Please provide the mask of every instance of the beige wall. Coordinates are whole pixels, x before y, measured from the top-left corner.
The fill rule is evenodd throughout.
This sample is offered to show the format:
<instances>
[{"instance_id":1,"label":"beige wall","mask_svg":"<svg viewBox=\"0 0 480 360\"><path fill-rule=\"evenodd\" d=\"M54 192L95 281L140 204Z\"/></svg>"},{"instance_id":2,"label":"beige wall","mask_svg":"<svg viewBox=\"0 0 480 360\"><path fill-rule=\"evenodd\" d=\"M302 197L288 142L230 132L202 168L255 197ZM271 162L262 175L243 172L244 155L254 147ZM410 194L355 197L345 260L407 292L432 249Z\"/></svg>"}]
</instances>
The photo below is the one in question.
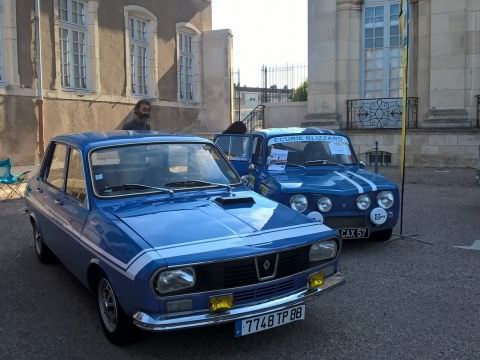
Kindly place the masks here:
<instances>
[{"instance_id":1,"label":"beige wall","mask_svg":"<svg viewBox=\"0 0 480 360\"><path fill-rule=\"evenodd\" d=\"M476 122L476 109L475 96L480 93L480 0L409 0L411 12L410 23L411 35L410 40L409 95L419 97L418 123L420 127L431 128L461 128L470 127ZM361 44L362 24L361 19L364 0L309 0L309 94L307 119L311 119L323 126L344 128L346 124L346 111L345 100L360 98L361 82Z\"/></svg>"},{"instance_id":2,"label":"beige wall","mask_svg":"<svg viewBox=\"0 0 480 360\"><path fill-rule=\"evenodd\" d=\"M0 158L11 158L15 165L28 164L32 164L37 148L37 128L36 117L34 113L34 108L33 99L28 97L14 96L0 96Z\"/></svg>"},{"instance_id":3,"label":"beige wall","mask_svg":"<svg viewBox=\"0 0 480 360\"><path fill-rule=\"evenodd\" d=\"M308 113L307 104L306 102L290 102L286 103L265 103L265 128L286 127L292 127L301 126L302 123L305 122L305 115Z\"/></svg>"},{"instance_id":4,"label":"beige wall","mask_svg":"<svg viewBox=\"0 0 480 360\"><path fill-rule=\"evenodd\" d=\"M451 129L439 130L415 129L417 130L409 130L407 137L406 160L407 166L413 166L420 167L424 166L437 167L480 167L480 134L473 130L455 130ZM389 151L392 155L392 166L399 166L400 143L401 139L399 131L385 130L385 131L374 133L370 131L345 131L351 138L356 152L359 159L365 161L365 153L375 148L375 142L378 141L380 151Z\"/></svg>"},{"instance_id":5,"label":"beige wall","mask_svg":"<svg viewBox=\"0 0 480 360\"><path fill-rule=\"evenodd\" d=\"M98 70L99 78L91 79L100 85L97 91L64 91L59 85L55 41L54 0L41 0L42 11L41 16L44 105L44 140L46 144L51 137L63 133L96 130L118 129L129 118L134 104L139 98L128 95L126 91L125 25L124 6L135 5L142 7L153 13L157 19L157 62L155 69L158 75L158 98L152 99L153 110L150 123L153 130L180 132L215 132L225 128L230 118L231 86L230 82L231 50L232 37L229 31L211 32L211 0L97 0L98 34L97 42L99 62ZM31 164L38 159L38 117L35 106L37 79L34 59L35 53L34 0L16 0L16 10L18 49L18 63L20 86L0 86L0 157L11 157L16 165ZM176 23L187 23L200 30L200 50L198 54L201 71L200 76L202 92L197 103L184 104L177 101L177 78ZM89 48L91 54L96 49Z\"/></svg>"}]
</instances>

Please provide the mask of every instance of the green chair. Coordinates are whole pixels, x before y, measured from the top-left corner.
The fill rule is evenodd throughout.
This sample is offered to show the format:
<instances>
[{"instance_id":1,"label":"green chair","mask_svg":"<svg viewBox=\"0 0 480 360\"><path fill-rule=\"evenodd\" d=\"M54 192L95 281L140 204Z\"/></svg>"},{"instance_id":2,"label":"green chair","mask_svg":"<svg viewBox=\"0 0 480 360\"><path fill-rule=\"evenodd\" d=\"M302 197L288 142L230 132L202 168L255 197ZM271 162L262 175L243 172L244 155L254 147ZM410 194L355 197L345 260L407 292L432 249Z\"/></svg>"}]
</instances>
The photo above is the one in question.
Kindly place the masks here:
<instances>
[{"instance_id":1,"label":"green chair","mask_svg":"<svg viewBox=\"0 0 480 360\"><path fill-rule=\"evenodd\" d=\"M25 182L27 174L31 171L27 171L21 174L16 176L11 173L11 167L12 167L10 159L0 159L0 195L5 192L6 194L2 200L10 199L17 195L21 198L23 197L20 191L20 186Z\"/></svg>"}]
</instances>

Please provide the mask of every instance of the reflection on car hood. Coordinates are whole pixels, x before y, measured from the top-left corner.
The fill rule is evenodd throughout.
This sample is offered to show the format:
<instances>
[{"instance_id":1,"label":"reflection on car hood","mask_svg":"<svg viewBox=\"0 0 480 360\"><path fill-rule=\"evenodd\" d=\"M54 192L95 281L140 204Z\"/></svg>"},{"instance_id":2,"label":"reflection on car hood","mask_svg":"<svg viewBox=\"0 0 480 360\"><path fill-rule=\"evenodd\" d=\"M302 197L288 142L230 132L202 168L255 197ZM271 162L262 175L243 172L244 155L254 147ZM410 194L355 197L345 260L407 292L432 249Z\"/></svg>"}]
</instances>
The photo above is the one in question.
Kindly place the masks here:
<instances>
[{"instance_id":1,"label":"reflection on car hood","mask_svg":"<svg viewBox=\"0 0 480 360\"><path fill-rule=\"evenodd\" d=\"M396 185L381 175L369 172L362 169L340 169L334 170L330 169L326 170L316 169L307 169L301 172L297 171L288 171L284 173L272 174L271 180L274 184L269 184L274 187L280 188L282 192L288 193L307 192L319 192L323 194L338 195L353 195L369 191L384 190L389 190L397 188Z\"/></svg>"},{"instance_id":2,"label":"reflection on car hood","mask_svg":"<svg viewBox=\"0 0 480 360\"><path fill-rule=\"evenodd\" d=\"M111 211L145 240L170 265L209 261L268 252L284 247L291 247L321 239L325 236L334 236L334 232L325 226L313 222L304 216L282 205L248 191L246 192L235 192L236 196L251 196L255 199L255 204L243 203L222 206L213 200L219 196L183 200L175 198L162 202L138 205L138 202Z\"/></svg>"}]
</instances>

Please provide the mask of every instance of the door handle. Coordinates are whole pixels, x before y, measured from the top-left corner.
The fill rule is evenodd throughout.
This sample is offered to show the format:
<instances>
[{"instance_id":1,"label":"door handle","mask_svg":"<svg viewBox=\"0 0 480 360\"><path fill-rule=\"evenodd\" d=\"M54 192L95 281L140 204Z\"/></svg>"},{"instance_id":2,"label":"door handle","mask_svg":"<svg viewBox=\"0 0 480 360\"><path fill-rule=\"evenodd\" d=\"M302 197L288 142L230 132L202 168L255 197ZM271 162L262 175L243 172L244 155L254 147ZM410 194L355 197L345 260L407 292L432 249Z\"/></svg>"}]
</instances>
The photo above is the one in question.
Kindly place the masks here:
<instances>
[{"instance_id":1,"label":"door handle","mask_svg":"<svg viewBox=\"0 0 480 360\"><path fill-rule=\"evenodd\" d=\"M63 202L59 200L55 200L54 203L55 205L62 206L63 204Z\"/></svg>"}]
</instances>

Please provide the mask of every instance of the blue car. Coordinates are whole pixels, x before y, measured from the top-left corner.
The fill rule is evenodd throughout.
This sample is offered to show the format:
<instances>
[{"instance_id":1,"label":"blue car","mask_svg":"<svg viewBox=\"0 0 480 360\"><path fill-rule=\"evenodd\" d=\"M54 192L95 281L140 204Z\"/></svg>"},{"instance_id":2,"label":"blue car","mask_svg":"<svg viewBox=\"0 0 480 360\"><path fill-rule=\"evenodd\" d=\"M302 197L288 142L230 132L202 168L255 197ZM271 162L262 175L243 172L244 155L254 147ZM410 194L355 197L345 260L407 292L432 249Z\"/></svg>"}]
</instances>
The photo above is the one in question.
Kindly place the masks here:
<instances>
[{"instance_id":1,"label":"blue car","mask_svg":"<svg viewBox=\"0 0 480 360\"><path fill-rule=\"evenodd\" d=\"M398 186L381 175L366 171L357 158L349 138L340 132L313 128L278 128L258 131L250 134L222 134L215 137L214 142L221 148L240 174L248 180L250 188L271 199L290 207L316 221L335 229L341 238L371 238L384 241L390 238L399 215L399 195Z\"/></svg>"},{"instance_id":2,"label":"blue car","mask_svg":"<svg viewBox=\"0 0 480 360\"><path fill-rule=\"evenodd\" d=\"M102 328L108 339L117 345L131 341L134 330L164 331L233 322L236 336L247 335L305 318L305 302L343 283L345 278L338 270L341 241L331 229L248 189L221 151L209 140L191 136L169 135L152 132L119 131L106 133L84 133L59 136L51 140L39 172L28 184L25 195L26 210L33 228L34 250L42 264L58 260L95 294Z\"/></svg>"}]
</instances>

